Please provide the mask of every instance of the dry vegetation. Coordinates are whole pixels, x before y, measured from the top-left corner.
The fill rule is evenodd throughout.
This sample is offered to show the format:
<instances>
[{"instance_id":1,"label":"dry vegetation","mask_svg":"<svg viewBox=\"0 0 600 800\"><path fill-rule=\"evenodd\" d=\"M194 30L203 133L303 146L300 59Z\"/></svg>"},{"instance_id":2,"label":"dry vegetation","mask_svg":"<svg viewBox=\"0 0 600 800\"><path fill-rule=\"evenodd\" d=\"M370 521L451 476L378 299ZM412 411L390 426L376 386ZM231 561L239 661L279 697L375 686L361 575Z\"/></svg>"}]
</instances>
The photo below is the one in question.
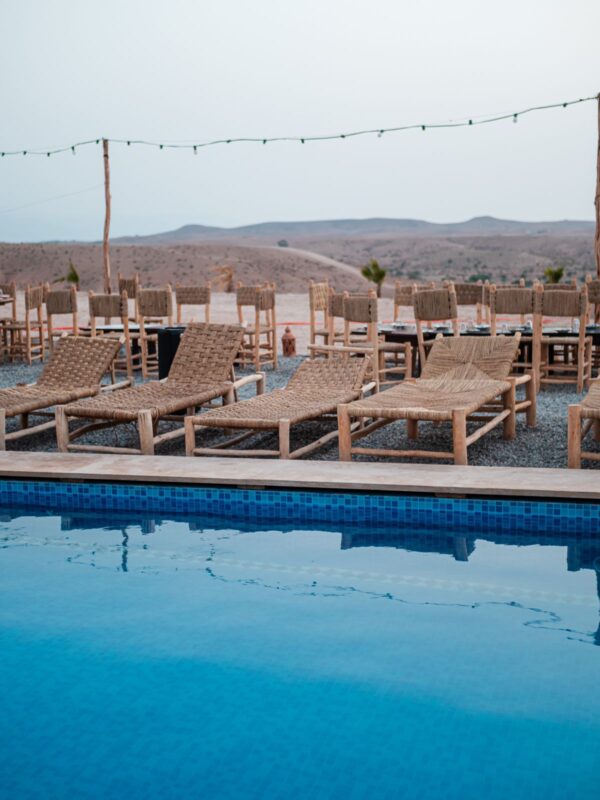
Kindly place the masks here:
<instances>
[{"instance_id":1,"label":"dry vegetation","mask_svg":"<svg viewBox=\"0 0 600 800\"><path fill-rule=\"evenodd\" d=\"M498 282L511 282L520 277L530 280L541 277L547 266L564 265L566 276L582 280L587 272L595 271L592 235L573 234L569 235L507 235L424 237L371 235L332 237L298 236L289 239L290 248L274 246L275 242L266 238L246 239L244 245L226 241L192 244L114 245L110 248L113 276L119 271L128 275L139 270L143 285L160 285L166 283L201 283L216 276L216 267L228 265L233 269L235 279L248 284L272 279L283 292L303 292L309 279L328 277L335 285L353 290L364 288L365 282L359 275L319 261L321 255L357 268L374 257L393 276L411 280L447 278L465 280L488 276ZM66 274L71 259L81 278L81 288L99 290L101 286L102 263L101 248L98 244L45 243L41 244L0 244L0 278L17 281L20 285L41 280L56 281ZM386 294L392 289L389 278Z\"/></svg>"}]
</instances>

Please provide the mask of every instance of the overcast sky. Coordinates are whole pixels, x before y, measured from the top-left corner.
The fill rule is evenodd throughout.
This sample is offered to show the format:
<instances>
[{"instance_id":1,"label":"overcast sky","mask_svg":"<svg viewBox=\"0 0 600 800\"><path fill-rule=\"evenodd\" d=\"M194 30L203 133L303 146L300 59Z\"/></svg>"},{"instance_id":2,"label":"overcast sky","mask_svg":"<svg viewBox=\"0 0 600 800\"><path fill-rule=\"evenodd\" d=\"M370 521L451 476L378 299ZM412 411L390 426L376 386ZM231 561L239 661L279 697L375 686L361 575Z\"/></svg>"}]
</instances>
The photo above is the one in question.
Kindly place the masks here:
<instances>
[{"instance_id":1,"label":"overcast sky","mask_svg":"<svg viewBox=\"0 0 600 800\"><path fill-rule=\"evenodd\" d=\"M600 91L599 0L451 0L177 0L51 0L3 0L0 34L1 150L45 148L100 136L196 142L214 137L302 135L473 117L591 95ZM484 214L525 220L592 219L598 110L593 102L492 125L454 130L398 133L343 141L305 144L225 145L193 153L112 145L113 235L152 233L190 223L231 226L261 221L385 216L457 221ZM70 155L0 158L0 240L100 239L103 219L102 150L94 145Z\"/></svg>"}]
</instances>

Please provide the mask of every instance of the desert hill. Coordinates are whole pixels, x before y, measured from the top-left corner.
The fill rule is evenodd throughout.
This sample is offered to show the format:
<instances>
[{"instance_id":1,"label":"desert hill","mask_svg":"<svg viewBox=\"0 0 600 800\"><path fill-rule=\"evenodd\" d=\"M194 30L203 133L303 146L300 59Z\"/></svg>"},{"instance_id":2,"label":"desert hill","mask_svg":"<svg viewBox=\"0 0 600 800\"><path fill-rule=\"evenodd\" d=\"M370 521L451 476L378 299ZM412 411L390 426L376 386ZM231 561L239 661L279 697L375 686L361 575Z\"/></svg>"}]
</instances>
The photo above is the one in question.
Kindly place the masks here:
<instances>
[{"instance_id":1,"label":"desert hill","mask_svg":"<svg viewBox=\"0 0 600 800\"><path fill-rule=\"evenodd\" d=\"M377 218L367 219L350 219L297 222L268 222L231 228L214 227L201 225L187 225L175 230L150 235L120 237L114 241L120 244L198 243L214 240L238 241L245 240L267 240L273 245L280 239L331 238L367 236L420 236L424 237L518 235L593 235L594 223L590 221L569 220L545 222L525 222L499 219L489 216L482 216L458 223L433 223L422 220Z\"/></svg>"}]
</instances>

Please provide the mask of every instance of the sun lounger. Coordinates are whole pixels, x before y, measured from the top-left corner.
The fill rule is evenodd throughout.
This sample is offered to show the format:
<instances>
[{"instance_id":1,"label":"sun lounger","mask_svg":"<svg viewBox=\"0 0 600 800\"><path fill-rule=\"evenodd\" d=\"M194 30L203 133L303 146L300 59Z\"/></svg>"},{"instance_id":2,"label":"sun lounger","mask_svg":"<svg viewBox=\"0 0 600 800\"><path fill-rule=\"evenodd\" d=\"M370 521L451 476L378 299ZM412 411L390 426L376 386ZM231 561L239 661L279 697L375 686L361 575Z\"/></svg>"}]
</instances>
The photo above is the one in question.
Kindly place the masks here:
<instances>
[{"instance_id":1,"label":"sun lounger","mask_svg":"<svg viewBox=\"0 0 600 800\"><path fill-rule=\"evenodd\" d=\"M56 408L58 448L62 451L83 451L140 454L153 454L156 445L184 435L182 426L157 436L158 422L162 420L182 422L184 414L193 414L197 408L219 398L225 403L234 403L236 390L246 383L258 382L257 391L262 391L264 384L264 374L248 376L237 381L233 381L233 364L241 345L243 330L240 326L204 324L190 324L185 330L167 378L162 381L153 381L81 402ZM73 440L90 431L132 422L137 424L140 443L140 448L113 447L88 444L72 444ZM70 432L69 418L86 418L94 421Z\"/></svg>"},{"instance_id":2,"label":"sun lounger","mask_svg":"<svg viewBox=\"0 0 600 800\"><path fill-rule=\"evenodd\" d=\"M600 451L593 452L583 451L582 447L584 438L591 432L596 442L600 442L600 378L590 384L589 392L579 404L570 405L568 412L568 468L580 468L582 459L600 461Z\"/></svg>"},{"instance_id":3,"label":"sun lounger","mask_svg":"<svg viewBox=\"0 0 600 800\"><path fill-rule=\"evenodd\" d=\"M54 427L55 419L29 427L29 415L54 416L48 409L57 405L96 395L100 392L100 381L110 367L120 347L120 341L113 339L95 339L68 336L58 340L50 358L37 382L32 384L0 389L0 449L4 451L6 441L19 439ZM21 415L21 429L6 433L6 418Z\"/></svg>"},{"instance_id":4,"label":"sun lounger","mask_svg":"<svg viewBox=\"0 0 600 800\"><path fill-rule=\"evenodd\" d=\"M348 462L353 454L367 454L373 456L412 457L439 459L453 459L456 464L467 464L467 447L499 424L503 423L505 439L511 439L515 437L516 386L524 382L529 402L535 405L535 386L530 375L508 377L519 343L519 335L512 337L469 337L436 339L419 380L406 380L402 384L370 397L339 406L338 415L340 459ZM373 431L398 420L406 420L409 439L417 439L419 421L451 422L453 431L453 451L405 450L354 447L352 443ZM467 422L483 422L482 426L467 436ZM364 425L353 432L351 425L352 418L361 420Z\"/></svg>"},{"instance_id":5,"label":"sun lounger","mask_svg":"<svg viewBox=\"0 0 600 800\"><path fill-rule=\"evenodd\" d=\"M290 429L302 422L318 419L329 414L334 415L338 404L347 403L359 397L364 390L373 388L374 382L363 388L366 371L370 366L368 358L351 358L347 356L337 355L327 360L319 359L305 361L289 381L287 387L229 406L186 419L186 455L204 455L271 456L283 458L298 458L322 446L337 436L337 431L330 432L314 441L293 451L290 450ZM212 447L196 447L196 430L202 428L246 429L244 433L219 443ZM271 431L278 432L279 446L277 450L257 449L245 450L231 449L231 446L257 433Z\"/></svg>"}]
</instances>

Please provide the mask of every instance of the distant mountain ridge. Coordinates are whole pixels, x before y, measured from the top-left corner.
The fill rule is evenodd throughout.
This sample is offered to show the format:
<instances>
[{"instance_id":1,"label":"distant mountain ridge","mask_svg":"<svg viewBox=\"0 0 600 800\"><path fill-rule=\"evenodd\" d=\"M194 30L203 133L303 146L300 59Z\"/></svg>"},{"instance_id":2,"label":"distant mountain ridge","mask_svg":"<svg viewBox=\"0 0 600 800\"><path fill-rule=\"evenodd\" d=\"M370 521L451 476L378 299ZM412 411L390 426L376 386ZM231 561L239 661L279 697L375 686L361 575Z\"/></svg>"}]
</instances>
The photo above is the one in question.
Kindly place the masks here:
<instances>
[{"instance_id":1,"label":"distant mountain ridge","mask_svg":"<svg viewBox=\"0 0 600 800\"><path fill-rule=\"evenodd\" d=\"M422 220L383 218L309 221L267 222L231 228L226 228L193 224L186 225L178 229L149 235L119 237L112 240L115 244L135 244L140 245L163 244L189 244L219 241L270 241L274 244L281 239L299 239L321 237L329 238L384 235L423 237L518 235L593 235L594 222L585 220L566 220L539 222L528 222L498 219L490 216L481 216L459 223L433 223Z\"/></svg>"}]
</instances>

